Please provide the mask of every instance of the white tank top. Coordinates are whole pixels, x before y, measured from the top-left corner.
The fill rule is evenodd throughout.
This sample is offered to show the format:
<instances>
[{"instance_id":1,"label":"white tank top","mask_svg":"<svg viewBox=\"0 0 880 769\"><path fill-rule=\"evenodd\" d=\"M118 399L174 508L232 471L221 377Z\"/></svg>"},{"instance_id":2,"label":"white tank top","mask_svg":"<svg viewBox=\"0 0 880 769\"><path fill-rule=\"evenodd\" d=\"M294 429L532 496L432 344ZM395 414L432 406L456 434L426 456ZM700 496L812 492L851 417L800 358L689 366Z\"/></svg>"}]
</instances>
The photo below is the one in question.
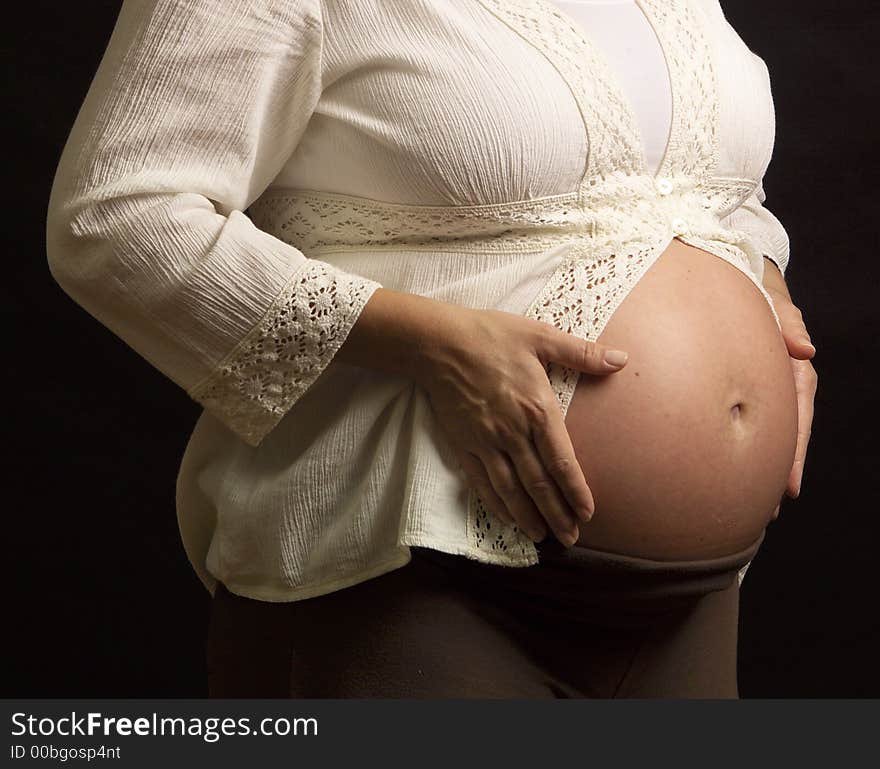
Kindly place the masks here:
<instances>
[{"instance_id":1,"label":"white tank top","mask_svg":"<svg viewBox=\"0 0 880 769\"><path fill-rule=\"evenodd\" d=\"M585 34L604 56L617 77L623 92L634 112L641 135L649 171L656 173L665 151L671 126L672 100L667 67L659 42L649 22L634 0L550 0L581 26Z\"/></svg>"}]
</instances>

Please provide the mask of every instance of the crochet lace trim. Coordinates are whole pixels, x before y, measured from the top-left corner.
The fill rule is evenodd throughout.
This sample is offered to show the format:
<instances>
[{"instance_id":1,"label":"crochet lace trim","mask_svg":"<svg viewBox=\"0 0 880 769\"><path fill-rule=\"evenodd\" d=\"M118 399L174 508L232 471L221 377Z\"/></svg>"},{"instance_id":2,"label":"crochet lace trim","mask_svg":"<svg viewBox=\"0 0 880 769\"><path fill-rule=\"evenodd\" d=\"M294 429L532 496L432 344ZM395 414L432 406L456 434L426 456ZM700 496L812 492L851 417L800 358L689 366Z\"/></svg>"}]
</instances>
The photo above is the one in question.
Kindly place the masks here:
<instances>
[{"instance_id":1,"label":"crochet lace trim","mask_svg":"<svg viewBox=\"0 0 880 769\"><path fill-rule=\"evenodd\" d=\"M339 271L320 261L310 260L291 277L256 327L209 377L191 390L191 396L209 410L222 414L224 422L251 445L256 446L281 419L295 401L310 387L338 350L367 301L380 283Z\"/></svg>"},{"instance_id":2,"label":"crochet lace trim","mask_svg":"<svg viewBox=\"0 0 880 769\"><path fill-rule=\"evenodd\" d=\"M669 217L682 200L699 207L716 218L712 226L743 203L757 186L753 180L717 176L698 185L686 174L671 172L665 177L674 185L675 193L669 197L670 211L650 210L663 202L650 200L656 195L654 180L642 172L607 171L599 186L591 186L575 192L505 203L468 206L432 206L385 202L347 194L300 188L276 187L266 191L247 211L254 224L304 252L352 248L360 250L402 247L410 250L460 250L470 252L531 252L589 238L592 247L604 238L608 243L639 239L642 232L632 207L641 206L645 220L651 215Z\"/></svg>"}]
</instances>

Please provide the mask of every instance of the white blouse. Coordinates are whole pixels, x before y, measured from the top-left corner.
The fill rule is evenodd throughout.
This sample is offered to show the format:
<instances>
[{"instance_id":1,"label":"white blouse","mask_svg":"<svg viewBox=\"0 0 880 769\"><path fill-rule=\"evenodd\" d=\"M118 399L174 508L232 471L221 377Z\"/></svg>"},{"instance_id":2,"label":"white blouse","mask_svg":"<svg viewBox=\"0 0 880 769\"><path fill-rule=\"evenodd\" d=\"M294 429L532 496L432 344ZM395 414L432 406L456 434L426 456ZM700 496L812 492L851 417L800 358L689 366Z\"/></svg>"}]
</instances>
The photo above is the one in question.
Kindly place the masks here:
<instances>
[{"instance_id":1,"label":"white blouse","mask_svg":"<svg viewBox=\"0 0 880 769\"><path fill-rule=\"evenodd\" d=\"M668 141L672 115L672 96L664 54L651 24L634 0L551 0L554 4L579 24L609 63L635 113L648 167L651 173L657 173Z\"/></svg>"},{"instance_id":2,"label":"white blouse","mask_svg":"<svg viewBox=\"0 0 880 769\"><path fill-rule=\"evenodd\" d=\"M183 456L177 480L177 509L182 541L194 570L210 592L220 579L236 594L269 601L291 601L331 592L406 565L412 546L425 546L490 563L521 567L537 563L537 549L524 533L495 519L469 485L437 426L426 394L410 380L335 361L335 355L372 293L381 286L470 307L500 309L540 320L586 340L597 339L614 310L675 236L732 264L758 287L779 322L762 282L765 255L785 271L790 251L786 230L766 207L762 183L774 146L774 110L767 68L726 21L718 0L637 0L664 56L672 101L668 132L645 99L660 97L657 48L646 44L639 88L632 68L618 68L626 40L645 40L646 24L610 38L594 14L589 27L546 0L126 0L60 159L47 211L47 252L51 275L72 298L203 407ZM564 416L580 372L549 364L548 379ZM664 152L658 152L658 133L668 133Z\"/></svg>"}]
</instances>

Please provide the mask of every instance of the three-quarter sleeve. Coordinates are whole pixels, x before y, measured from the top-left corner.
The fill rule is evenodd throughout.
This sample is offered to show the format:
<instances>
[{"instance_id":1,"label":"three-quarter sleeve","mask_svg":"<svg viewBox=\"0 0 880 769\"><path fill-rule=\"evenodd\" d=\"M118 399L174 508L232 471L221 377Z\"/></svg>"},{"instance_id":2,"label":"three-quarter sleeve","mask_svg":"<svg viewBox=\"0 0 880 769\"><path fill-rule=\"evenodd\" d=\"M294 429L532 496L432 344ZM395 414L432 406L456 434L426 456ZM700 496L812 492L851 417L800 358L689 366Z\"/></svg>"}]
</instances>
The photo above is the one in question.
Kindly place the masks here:
<instances>
[{"instance_id":1,"label":"three-quarter sleeve","mask_svg":"<svg viewBox=\"0 0 880 769\"><path fill-rule=\"evenodd\" d=\"M762 254L774 262L784 277L788 263L790 244L788 235L782 224L772 212L764 206L766 195L763 189L763 184L759 183L757 187L741 205L727 216L727 224L731 227L742 231L748 234Z\"/></svg>"},{"instance_id":2,"label":"three-quarter sleeve","mask_svg":"<svg viewBox=\"0 0 880 769\"><path fill-rule=\"evenodd\" d=\"M379 283L314 259L255 226L243 211L265 190L294 152L321 94L322 17L320 0L124 0L109 42L62 152L49 199L46 234L49 269L54 279L70 297L250 445L257 446L332 360Z\"/></svg>"}]
</instances>

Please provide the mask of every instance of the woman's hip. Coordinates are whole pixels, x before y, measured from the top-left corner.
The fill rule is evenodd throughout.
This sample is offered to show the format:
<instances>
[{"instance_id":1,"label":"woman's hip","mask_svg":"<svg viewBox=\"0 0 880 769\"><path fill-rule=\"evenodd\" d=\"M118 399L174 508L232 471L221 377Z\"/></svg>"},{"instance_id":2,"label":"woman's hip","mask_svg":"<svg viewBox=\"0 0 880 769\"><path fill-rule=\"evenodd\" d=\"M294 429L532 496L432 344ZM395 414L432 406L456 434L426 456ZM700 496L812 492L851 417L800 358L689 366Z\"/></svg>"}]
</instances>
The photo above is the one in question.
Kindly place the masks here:
<instances>
[{"instance_id":1,"label":"woman's hip","mask_svg":"<svg viewBox=\"0 0 880 769\"><path fill-rule=\"evenodd\" d=\"M567 549L550 538L539 544L539 564L520 568L496 566L426 548L412 547L412 560L401 568L331 593L289 603L263 602L235 595L219 584L213 600L208 643L209 695L224 697L489 697L736 696L737 571L754 556L761 542L731 556L702 561L652 561L575 547Z\"/></svg>"}]
</instances>

